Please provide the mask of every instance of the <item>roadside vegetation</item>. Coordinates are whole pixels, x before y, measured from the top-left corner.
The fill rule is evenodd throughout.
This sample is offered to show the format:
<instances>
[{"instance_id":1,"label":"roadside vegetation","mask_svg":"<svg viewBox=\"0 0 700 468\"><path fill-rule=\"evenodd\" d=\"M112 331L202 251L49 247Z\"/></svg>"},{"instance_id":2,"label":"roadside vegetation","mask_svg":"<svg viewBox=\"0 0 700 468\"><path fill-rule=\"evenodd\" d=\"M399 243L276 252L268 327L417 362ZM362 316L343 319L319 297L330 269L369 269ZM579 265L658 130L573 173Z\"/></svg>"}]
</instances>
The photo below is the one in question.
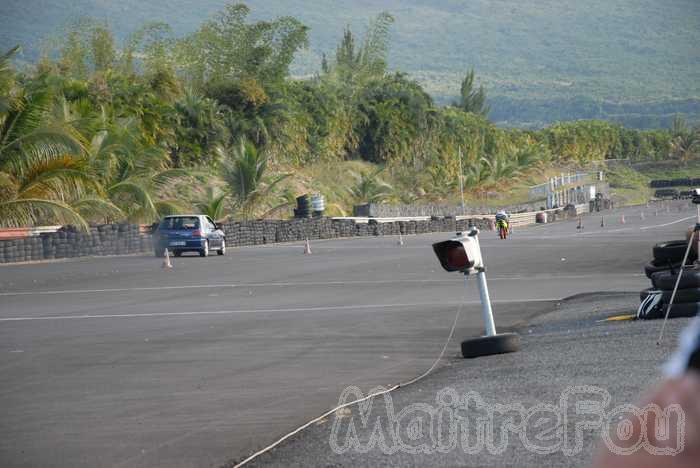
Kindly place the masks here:
<instances>
[{"instance_id":1,"label":"roadside vegetation","mask_svg":"<svg viewBox=\"0 0 700 468\"><path fill-rule=\"evenodd\" d=\"M440 104L452 103L459 95L460 83L467 68L474 67L488 90L492 121L511 127L539 128L556 122L586 118L615 121L632 128L669 128L675 114L682 114L691 122L700 123L700 83L697 70L700 53L699 2L692 0L668 0L661 2L633 0L417 0L345 0L341 2L325 0L246 0L255 19L272 19L276 16L295 16L309 27L309 47L297 53L290 69L294 76L311 76L320 69L323 54L332 55L347 23L360 32L370 18L386 10L396 15L389 60L392 69L408 73ZM200 23L222 8L227 0L122 0L113 3L102 0L4 0L8 6L0 16L0 44L22 43L24 49L19 59L34 63L44 44L52 43L56 28L81 15L97 15L110 23L119 42L127 38L146 18L169 23L178 37L199 29Z\"/></svg>"},{"instance_id":2,"label":"roadside vegetation","mask_svg":"<svg viewBox=\"0 0 700 468\"><path fill-rule=\"evenodd\" d=\"M153 222L164 214L201 210L217 218L288 217L295 196L312 190L325 194L332 213L349 213L356 202L455 202L461 177L470 199L485 199L495 194L505 200L525 184L540 182L548 172L565 168L586 168L606 160L661 161L672 159L682 166L694 162L700 151L700 132L679 120L672 130L638 131L602 121L563 122L537 131L502 129L489 122L484 87L477 87L473 70L464 73L460 97L452 105L438 106L418 83L402 73L388 71L389 32L394 20L388 13L379 14L361 36L347 28L334 53L324 57L319 72L304 80L290 78L290 65L308 43L308 28L295 18L284 17L271 21L252 21L247 6L232 3L192 34L177 38L166 24L148 24L119 44L105 23L88 19L75 23L35 65L18 71L11 63L17 47L0 56L0 226L14 226L49 223Z\"/></svg>"}]
</instances>

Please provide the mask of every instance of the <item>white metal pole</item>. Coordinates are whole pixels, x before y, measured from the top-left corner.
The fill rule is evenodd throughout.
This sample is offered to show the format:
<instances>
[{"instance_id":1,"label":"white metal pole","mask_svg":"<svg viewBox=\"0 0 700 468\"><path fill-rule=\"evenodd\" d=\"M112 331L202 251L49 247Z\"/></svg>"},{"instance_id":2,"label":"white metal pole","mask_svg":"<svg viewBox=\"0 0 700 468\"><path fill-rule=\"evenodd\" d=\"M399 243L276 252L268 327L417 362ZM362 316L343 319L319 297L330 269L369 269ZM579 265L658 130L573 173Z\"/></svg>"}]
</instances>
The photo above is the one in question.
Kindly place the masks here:
<instances>
[{"instance_id":1,"label":"white metal pole","mask_svg":"<svg viewBox=\"0 0 700 468\"><path fill-rule=\"evenodd\" d=\"M496 336L496 331L490 299L485 271L480 271L477 275L478 284L482 306L482 312L485 325L486 336Z\"/></svg>"},{"instance_id":2,"label":"white metal pole","mask_svg":"<svg viewBox=\"0 0 700 468\"><path fill-rule=\"evenodd\" d=\"M458 147L459 163L459 172L460 170L459 178L460 188L461 200L462 216L466 215L465 210L465 200L464 196L463 177L462 154L461 146Z\"/></svg>"},{"instance_id":3,"label":"white metal pole","mask_svg":"<svg viewBox=\"0 0 700 468\"><path fill-rule=\"evenodd\" d=\"M698 235L697 244L698 261L696 259L696 263L700 264L700 235ZM696 223L700 224L700 204L698 204L697 207L697 218ZM695 227L692 228L695 229ZM683 266L684 265L680 266L683 267Z\"/></svg>"}]
</instances>

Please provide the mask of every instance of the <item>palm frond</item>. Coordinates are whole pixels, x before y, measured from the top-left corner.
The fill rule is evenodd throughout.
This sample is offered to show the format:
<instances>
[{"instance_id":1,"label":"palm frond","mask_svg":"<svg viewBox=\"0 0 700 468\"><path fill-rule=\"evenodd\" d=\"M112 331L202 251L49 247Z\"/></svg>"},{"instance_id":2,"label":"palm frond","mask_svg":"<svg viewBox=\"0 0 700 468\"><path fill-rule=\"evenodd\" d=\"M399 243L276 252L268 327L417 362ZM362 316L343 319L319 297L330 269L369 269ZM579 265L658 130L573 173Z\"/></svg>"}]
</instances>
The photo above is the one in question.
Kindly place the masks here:
<instances>
[{"instance_id":1,"label":"palm frond","mask_svg":"<svg viewBox=\"0 0 700 468\"><path fill-rule=\"evenodd\" d=\"M23 175L19 189L21 198L37 198L60 199L64 200L81 196L90 191L100 191L99 185L86 167L83 160L76 159L65 154L64 156L47 160L34 161L34 165L28 168Z\"/></svg>"},{"instance_id":2,"label":"palm frond","mask_svg":"<svg viewBox=\"0 0 700 468\"><path fill-rule=\"evenodd\" d=\"M20 50L20 46L16 46L11 49L0 56L0 115L1 115L9 111L12 107L14 99L13 93L12 91L14 87L14 71L11 62L12 57Z\"/></svg>"},{"instance_id":3,"label":"palm frond","mask_svg":"<svg viewBox=\"0 0 700 468\"><path fill-rule=\"evenodd\" d=\"M212 218L213 220L218 221L224 218L226 208L225 204L228 194L224 192L217 194L213 187L207 187L206 198L196 203L196 206L200 213L204 214Z\"/></svg>"},{"instance_id":4,"label":"palm frond","mask_svg":"<svg viewBox=\"0 0 700 468\"><path fill-rule=\"evenodd\" d=\"M177 214L185 212L189 210L188 205L183 202L179 200L159 200L154 203L159 216L165 216Z\"/></svg>"},{"instance_id":5,"label":"palm frond","mask_svg":"<svg viewBox=\"0 0 700 468\"><path fill-rule=\"evenodd\" d=\"M126 217L124 212L110 201L103 198L95 197L85 197L75 202L71 203L71 207L85 219L90 220L100 220L106 222L114 222L122 220Z\"/></svg>"},{"instance_id":6,"label":"palm frond","mask_svg":"<svg viewBox=\"0 0 700 468\"><path fill-rule=\"evenodd\" d=\"M84 230L88 230L88 225L84 218L70 206L65 203L57 201L41 199L30 199L16 199L4 202L0 202L0 226L7 227L18 227L35 226L42 223L64 224L63 225L71 224Z\"/></svg>"},{"instance_id":7,"label":"palm frond","mask_svg":"<svg viewBox=\"0 0 700 468\"><path fill-rule=\"evenodd\" d=\"M136 179L127 179L111 186L107 190L110 197L117 206L121 205L122 209L128 213L130 217L133 215L138 218L147 219L155 219L158 214L157 208L149 191L147 181Z\"/></svg>"},{"instance_id":8,"label":"palm frond","mask_svg":"<svg viewBox=\"0 0 700 468\"><path fill-rule=\"evenodd\" d=\"M156 188L161 188L177 180L185 177L189 177L194 175L194 171L186 169L169 169L160 172L152 176L151 180Z\"/></svg>"}]
</instances>

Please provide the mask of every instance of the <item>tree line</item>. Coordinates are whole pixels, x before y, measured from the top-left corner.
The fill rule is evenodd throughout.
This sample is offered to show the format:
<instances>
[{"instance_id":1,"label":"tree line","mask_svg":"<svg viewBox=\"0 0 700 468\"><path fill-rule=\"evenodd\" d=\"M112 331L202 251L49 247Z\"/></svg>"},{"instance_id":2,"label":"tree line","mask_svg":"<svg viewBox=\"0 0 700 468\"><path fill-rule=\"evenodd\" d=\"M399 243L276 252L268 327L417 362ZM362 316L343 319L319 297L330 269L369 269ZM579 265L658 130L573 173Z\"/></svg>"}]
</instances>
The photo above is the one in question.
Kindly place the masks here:
<instances>
[{"instance_id":1,"label":"tree line","mask_svg":"<svg viewBox=\"0 0 700 468\"><path fill-rule=\"evenodd\" d=\"M244 218L280 215L293 202L298 172L315 165L359 159L376 165L373 171L347 175L347 198L353 202L379 201L391 198L405 202L443 200L455 195L461 177L467 189L476 193L496 189L548 165L584 166L607 159L660 160L674 157L685 163L698 156L700 132L678 121L672 130L637 131L603 121L565 122L537 131L498 128L490 121L486 90L478 84L473 70L465 74L458 101L439 107L417 82L388 68L387 59L393 17L386 12L373 19L361 37L346 28L334 54L324 58L321 70L309 77L290 77L290 66L300 50L308 46L307 28L292 16L268 21L250 21L250 11L244 4L231 4L192 34L175 38L167 24L148 23L118 45L107 24L90 18L77 21L56 38L35 65L17 71L12 62L18 46L0 55L0 226L61 223L85 226L89 223L124 221L150 223L167 214L198 210L220 220L229 216ZM391 176L393 187L381 179Z\"/></svg>"}]
</instances>

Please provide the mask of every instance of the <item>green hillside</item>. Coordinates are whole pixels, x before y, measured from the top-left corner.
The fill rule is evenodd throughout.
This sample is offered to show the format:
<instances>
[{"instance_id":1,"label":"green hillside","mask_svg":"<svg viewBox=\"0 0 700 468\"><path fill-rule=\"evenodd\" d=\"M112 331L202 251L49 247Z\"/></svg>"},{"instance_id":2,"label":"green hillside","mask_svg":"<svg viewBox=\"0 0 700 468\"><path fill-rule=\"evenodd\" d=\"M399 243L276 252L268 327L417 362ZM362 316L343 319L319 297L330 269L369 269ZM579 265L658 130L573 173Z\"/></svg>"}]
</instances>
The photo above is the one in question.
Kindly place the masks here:
<instances>
[{"instance_id":1,"label":"green hillside","mask_svg":"<svg viewBox=\"0 0 700 468\"><path fill-rule=\"evenodd\" d=\"M279 17L272 21L252 18L246 5L230 4L190 33L175 36L161 25L146 25L130 38L116 38L104 21L79 21L50 40L54 51L25 67L30 52L18 58L18 46L0 52L0 210L0 226L71 224L81 226L126 220L149 224L167 214L200 211L215 219L288 218L299 194L321 192L333 214L351 213L353 206L366 203L459 204L464 189L467 203L503 205L522 201L529 188L556 171L596 170L609 161L663 164L665 169L686 170L700 161L700 128L677 116L671 129L637 130L602 120L605 115L634 116L642 122L678 111L678 102L643 103L641 99L612 103L589 94L570 98L561 93L507 92L492 84L492 111L474 72L461 76L460 93L453 105L439 105L413 77L388 68L392 30L397 20L387 12L376 15L362 35L346 30L323 64L304 67L304 60L313 62L313 51L306 50L311 29L293 17ZM557 123L538 130L509 129L493 122L531 123L536 111L552 119L566 119L568 113L597 118ZM624 180L643 180L642 175L617 173L616 194L634 199L649 192ZM686 98L682 105L691 112L695 101ZM299 78L310 70L317 70L311 77Z\"/></svg>"},{"instance_id":2,"label":"green hillside","mask_svg":"<svg viewBox=\"0 0 700 468\"><path fill-rule=\"evenodd\" d=\"M322 53L332 52L347 24L360 33L372 16L385 9L395 17L389 67L411 73L440 102L446 102L457 93L460 77L467 68L474 67L489 89L494 121L515 125L537 125L553 121L580 118L606 118L637 127L667 126L675 113L683 113L692 121L700 120L700 2L692 0L430 0L248 0L255 19L294 15L310 28L310 49L298 55L293 72L304 75L319 70ZM190 32L227 2L225 0L144 0L75 0L68 3L62 0L4 0L0 6L0 44L4 49L18 42L25 46L25 59L35 59L41 40L81 14L106 19L122 39L146 21L165 21L179 34Z\"/></svg>"}]
</instances>

